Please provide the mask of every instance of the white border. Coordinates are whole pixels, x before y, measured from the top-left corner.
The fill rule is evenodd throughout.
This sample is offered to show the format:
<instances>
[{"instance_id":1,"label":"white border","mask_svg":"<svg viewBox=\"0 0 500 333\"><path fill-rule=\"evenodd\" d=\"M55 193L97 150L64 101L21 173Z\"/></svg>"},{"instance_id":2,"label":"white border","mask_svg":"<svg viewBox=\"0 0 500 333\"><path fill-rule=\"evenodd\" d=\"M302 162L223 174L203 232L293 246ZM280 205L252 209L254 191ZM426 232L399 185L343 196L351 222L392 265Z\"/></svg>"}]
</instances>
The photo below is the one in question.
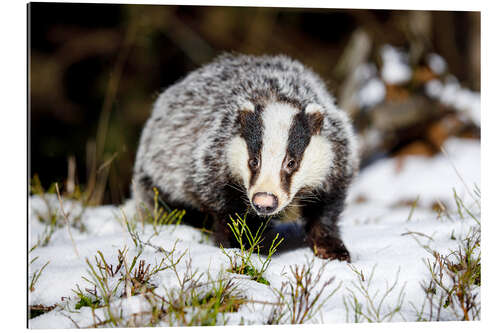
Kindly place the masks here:
<instances>
[{"instance_id":1,"label":"white border","mask_svg":"<svg viewBox=\"0 0 500 333\"><path fill-rule=\"evenodd\" d=\"M252 6L319 8L401 9L482 11L482 162L483 234L483 256L482 321L471 323L421 323L316 325L307 327L269 326L198 328L182 328L182 330L200 330L214 332L226 331L285 330L309 329L347 332L371 330L380 331L420 330L441 331L481 330L491 327L498 327L498 282L499 278L498 259L499 248L497 238L499 234L498 189L500 184L498 176L499 127L498 84L500 55L498 49L499 16L495 1L473 1L461 2L449 0L423 0L408 2L380 0L376 1L360 0L338 0L333 2L316 0L302 1L279 0L269 1L214 0L206 1L81 1L77 2L88 3L170 4ZM26 320L26 229L27 162L26 155L26 3L19 1L2 1L0 6L0 41L2 46L0 67L1 79L2 120L0 126L2 149L0 204L2 208L2 255L1 292L2 296L1 309L3 330L25 330Z\"/></svg>"}]
</instances>

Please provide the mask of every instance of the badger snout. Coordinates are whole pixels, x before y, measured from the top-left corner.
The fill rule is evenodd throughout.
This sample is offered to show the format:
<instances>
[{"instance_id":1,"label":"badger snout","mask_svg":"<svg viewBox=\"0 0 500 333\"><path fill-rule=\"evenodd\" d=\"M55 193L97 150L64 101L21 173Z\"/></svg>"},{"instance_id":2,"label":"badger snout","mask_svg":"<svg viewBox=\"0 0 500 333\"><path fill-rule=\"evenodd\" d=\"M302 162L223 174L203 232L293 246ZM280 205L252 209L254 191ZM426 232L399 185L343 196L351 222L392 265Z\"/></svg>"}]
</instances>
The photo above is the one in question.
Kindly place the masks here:
<instances>
[{"instance_id":1,"label":"badger snout","mask_svg":"<svg viewBox=\"0 0 500 333\"><path fill-rule=\"evenodd\" d=\"M259 214L266 215L272 214L278 206L278 200L275 194L264 192L259 192L254 195L252 199L252 203L255 209Z\"/></svg>"}]
</instances>

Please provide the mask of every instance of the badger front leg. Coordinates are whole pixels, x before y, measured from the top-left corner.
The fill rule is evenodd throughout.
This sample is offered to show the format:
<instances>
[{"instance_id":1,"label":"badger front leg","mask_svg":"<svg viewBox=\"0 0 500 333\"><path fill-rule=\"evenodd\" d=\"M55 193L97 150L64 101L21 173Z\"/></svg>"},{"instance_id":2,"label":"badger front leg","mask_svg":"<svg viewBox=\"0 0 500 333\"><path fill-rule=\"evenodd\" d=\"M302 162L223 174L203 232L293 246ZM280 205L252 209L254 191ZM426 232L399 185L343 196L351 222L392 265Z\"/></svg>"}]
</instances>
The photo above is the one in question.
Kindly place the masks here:
<instances>
[{"instance_id":1,"label":"badger front leg","mask_svg":"<svg viewBox=\"0 0 500 333\"><path fill-rule=\"evenodd\" d=\"M303 209L303 217L306 222L305 228L306 236L306 241L313 251L316 256L325 259L335 259L351 262L350 255L343 242L340 238L339 232L337 224L338 217L343 207L343 203L334 202L327 204L316 203L312 205L306 205Z\"/></svg>"},{"instance_id":2,"label":"badger front leg","mask_svg":"<svg viewBox=\"0 0 500 333\"><path fill-rule=\"evenodd\" d=\"M218 246L221 246L225 248L235 247L231 231L228 225L229 217L225 214L213 214L214 223L213 227L215 244Z\"/></svg>"}]
</instances>

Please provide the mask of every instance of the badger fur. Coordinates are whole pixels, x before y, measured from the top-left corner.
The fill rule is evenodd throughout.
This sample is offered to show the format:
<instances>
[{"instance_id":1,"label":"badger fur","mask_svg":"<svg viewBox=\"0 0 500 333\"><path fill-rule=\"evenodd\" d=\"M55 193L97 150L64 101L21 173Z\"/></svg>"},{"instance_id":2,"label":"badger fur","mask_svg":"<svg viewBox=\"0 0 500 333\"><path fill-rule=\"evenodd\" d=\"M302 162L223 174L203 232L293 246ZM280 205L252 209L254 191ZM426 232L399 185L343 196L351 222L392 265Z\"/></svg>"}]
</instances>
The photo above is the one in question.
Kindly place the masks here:
<instances>
[{"instance_id":1,"label":"badger fur","mask_svg":"<svg viewBox=\"0 0 500 333\"><path fill-rule=\"evenodd\" d=\"M347 115L336 107L322 80L314 73L300 63L285 56L252 56L225 54L214 61L192 72L182 80L166 89L155 102L152 113L143 130L135 162L132 189L135 202L151 206L154 195L153 186L159 191L162 201L173 207L186 208L188 212L206 214L213 217L215 240L225 246L234 245L227 223L229 217L249 211L247 223L258 226L270 216L282 214L287 208L298 207L300 211L299 221L303 222L307 243L318 257L345 260L351 259L339 235L337 221L343 209L347 189L358 167L355 138Z\"/></svg>"}]
</instances>

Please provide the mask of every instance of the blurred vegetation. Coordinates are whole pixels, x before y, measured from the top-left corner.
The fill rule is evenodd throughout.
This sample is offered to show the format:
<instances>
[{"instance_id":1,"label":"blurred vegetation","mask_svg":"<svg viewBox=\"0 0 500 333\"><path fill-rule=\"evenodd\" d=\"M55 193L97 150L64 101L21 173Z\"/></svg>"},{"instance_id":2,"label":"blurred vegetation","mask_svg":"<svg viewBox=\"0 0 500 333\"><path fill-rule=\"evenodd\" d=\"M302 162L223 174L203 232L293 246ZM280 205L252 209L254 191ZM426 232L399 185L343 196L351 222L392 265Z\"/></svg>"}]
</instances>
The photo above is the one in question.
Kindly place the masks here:
<instances>
[{"instance_id":1,"label":"blurred vegetation","mask_svg":"<svg viewBox=\"0 0 500 333\"><path fill-rule=\"evenodd\" d=\"M422 94L422 83L430 79L424 59L431 52L441 55L447 61L447 71L453 74L463 86L480 91L480 13L474 12L306 9L277 8L224 7L51 3L30 3L29 8L29 76L30 176L38 175L45 187L55 181L63 183L65 192L73 193L81 184L87 189L89 204L119 203L128 197L134 157L142 127L149 115L153 101L159 92L222 52L229 51L253 54L286 54L301 61L323 77L340 105L351 114L360 133L388 120L373 118L351 100L357 88L352 82L356 67L369 61L381 67L379 49L388 44L407 50L413 74L412 81L401 86L386 85L385 101L403 103L398 108L414 105L420 116L401 127L394 125L381 144L363 151L363 160L368 161L382 154L394 154L417 141L417 151L434 151L428 146L442 141L442 125L436 134L424 134L450 113L427 98L414 104L411 97ZM465 124L451 134L479 137L479 128ZM383 109L385 102L376 107ZM376 114L384 115L384 109Z\"/></svg>"}]
</instances>

